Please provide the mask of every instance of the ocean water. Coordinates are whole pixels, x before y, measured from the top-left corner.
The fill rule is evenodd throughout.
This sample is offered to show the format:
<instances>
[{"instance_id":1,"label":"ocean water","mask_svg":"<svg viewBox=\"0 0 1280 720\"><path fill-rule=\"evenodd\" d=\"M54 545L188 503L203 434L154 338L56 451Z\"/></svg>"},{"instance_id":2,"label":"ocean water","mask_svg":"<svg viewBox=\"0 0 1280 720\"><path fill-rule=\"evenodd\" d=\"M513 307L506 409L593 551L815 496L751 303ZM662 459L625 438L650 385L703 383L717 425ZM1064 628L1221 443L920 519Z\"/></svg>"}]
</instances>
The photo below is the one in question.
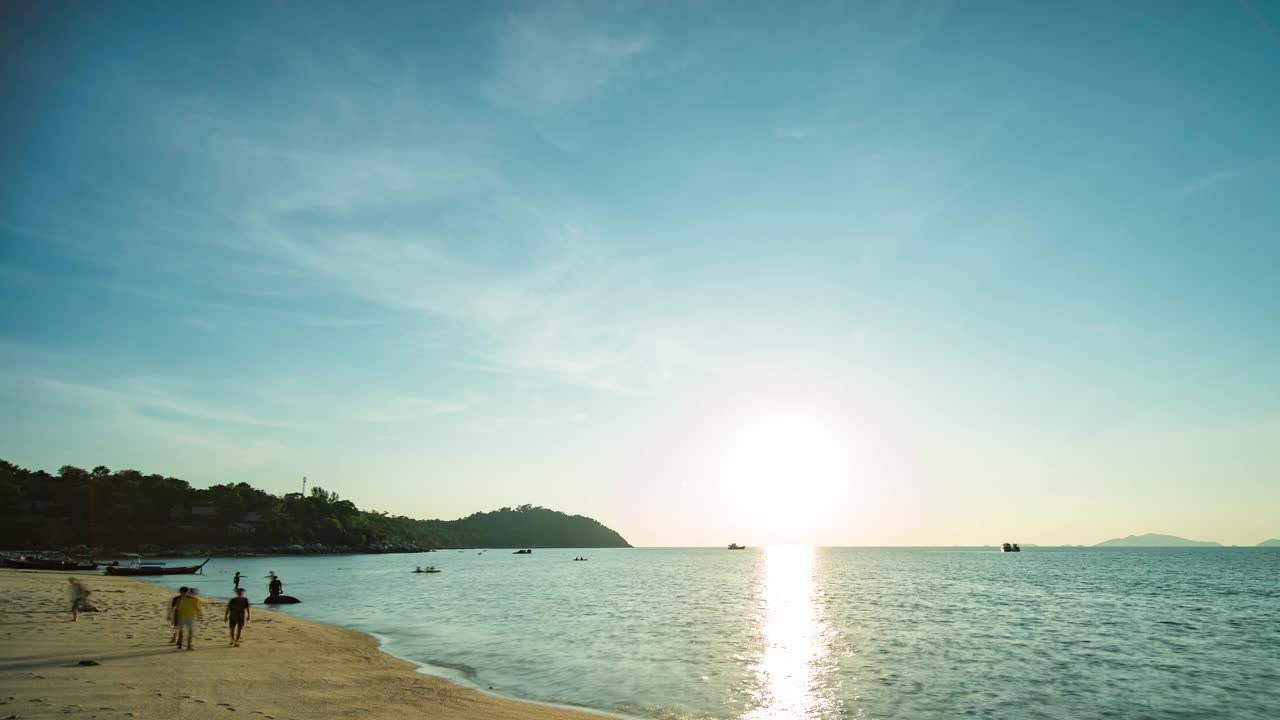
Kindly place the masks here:
<instances>
[{"instance_id":1,"label":"ocean water","mask_svg":"<svg viewBox=\"0 0 1280 720\"><path fill-rule=\"evenodd\" d=\"M1280 549L1026 549L1018 555L978 549L891 549L774 547L732 551L713 549L538 550L526 557L506 551L443 551L429 554L229 559L211 560L204 575L155 579L169 588L192 582L207 596L229 596L233 571L242 571L255 604L266 597L266 572L279 572L287 592L304 601L281 612L376 634L387 651L424 665L426 671L518 698L581 706L646 718L680 719L851 718L919 719L1280 718ZM441 574L411 574L416 564L443 567Z\"/></svg>"}]
</instances>

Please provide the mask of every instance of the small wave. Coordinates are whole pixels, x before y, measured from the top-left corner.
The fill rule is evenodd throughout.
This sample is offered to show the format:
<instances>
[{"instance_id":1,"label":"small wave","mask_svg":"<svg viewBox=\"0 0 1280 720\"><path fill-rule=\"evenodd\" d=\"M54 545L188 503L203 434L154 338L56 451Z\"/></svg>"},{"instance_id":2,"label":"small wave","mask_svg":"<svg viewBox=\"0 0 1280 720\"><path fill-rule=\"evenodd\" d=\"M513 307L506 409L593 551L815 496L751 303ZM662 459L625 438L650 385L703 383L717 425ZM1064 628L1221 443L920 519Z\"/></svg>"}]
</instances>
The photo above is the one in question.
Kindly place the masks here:
<instances>
[{"instance_id":1,"label":"small wave","mask_svg":"<svg viewBox=\"0 0 1280 720\"><path fill-rule=\"evenodd\" d=\"M634 718L643 718L647 720L718 720L715 716L693 713L680 709L667 706L636 704L621 704L615 710L622 715Z\"/></svg>"},{"instance_id":2,"label":"small wave","mask_svg":"<svg viewBox=\"0 0 1280 720\"><path fill-rule=\"evenodd\" d=\"M439 660L430 659L422 661L432 666L456 671L460 673L468 679L474 682L479 672L473 667L464 663L451 662Z\"/></svg>"}]
</instances>

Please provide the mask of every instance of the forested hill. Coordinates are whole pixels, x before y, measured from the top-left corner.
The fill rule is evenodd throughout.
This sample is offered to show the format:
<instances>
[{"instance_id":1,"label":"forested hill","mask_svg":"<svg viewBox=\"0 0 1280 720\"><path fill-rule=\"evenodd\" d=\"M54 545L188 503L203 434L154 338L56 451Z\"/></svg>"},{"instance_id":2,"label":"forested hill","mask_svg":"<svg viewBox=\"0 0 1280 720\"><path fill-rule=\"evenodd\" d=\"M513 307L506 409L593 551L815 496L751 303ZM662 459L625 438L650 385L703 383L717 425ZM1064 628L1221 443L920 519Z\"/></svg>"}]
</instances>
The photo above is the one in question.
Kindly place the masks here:
<instances>
[{"instance_id":1,"label":"forested hill","mask_svg":"<svg viewBox=\"0 0 1280 720\"><path fill-rule=\"evenodd\" d=\"M280 551L356 551L384 549L388 546L505 548L510 547L631 547L617 532L590 518L528 505L475 514L458 520L423 520L366 511L317 486L307 494L273 495L243 483L225 484L199 490L180 479L130 470L112 471L102 465L90 471L67 465L55 475L42 471L30 471L0 459L0 548L31 549L82 545L99 550L163 550L204 546Z\"/></svg>"}]
</instances>

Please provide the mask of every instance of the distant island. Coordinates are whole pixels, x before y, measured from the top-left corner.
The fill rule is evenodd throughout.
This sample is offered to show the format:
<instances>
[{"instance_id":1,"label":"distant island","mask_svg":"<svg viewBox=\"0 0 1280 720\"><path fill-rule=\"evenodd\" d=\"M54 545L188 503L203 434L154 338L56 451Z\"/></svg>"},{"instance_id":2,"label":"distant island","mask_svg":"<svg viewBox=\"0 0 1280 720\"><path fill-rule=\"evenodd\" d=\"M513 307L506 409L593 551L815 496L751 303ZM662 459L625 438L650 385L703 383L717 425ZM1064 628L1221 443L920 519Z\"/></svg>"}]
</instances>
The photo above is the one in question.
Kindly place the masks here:
<instances>
[{"instance_id":1,"label":"distant island","mask_svg":"<svg viewBox=\"0 0 1280 720\"><path fill-rule=\"evenodd\" d=\"M363 510L318 486L307 493L271 494L242 482L197 489L180 479L130 470L112 471L103 465L90 470L64 465L57 474L28 470L0 459L0 549L81 549L101 554L129 551L164 555L242 553L410 552L428 549L536 547L632 547L620 534L595 520L528 504L475 514L456 520L424 520Z\"/></svg>"},{"instance_id":2,"label":"distant island","mask_svg":"<svg viewBox=\"0 0 1280 720\"><path fill-rule=\"evenodd\" d=\"M1197 541L1170 535L1149 533L1141 535L1130 535L1126 537L1113 539L1098 543L1095 547L1222 547L1220 543L1207 541Z\"/></svg>"},{"instance_id":3,"label":"distant island","mask_svg":"<svg viewBox=\"0 0 1280 720\"><path fill-rule=\"evenodd\" d=\"M1280 539L1269 539L1258 543L1258 547L1280 547Z\"/></svg>"}]
</instances>

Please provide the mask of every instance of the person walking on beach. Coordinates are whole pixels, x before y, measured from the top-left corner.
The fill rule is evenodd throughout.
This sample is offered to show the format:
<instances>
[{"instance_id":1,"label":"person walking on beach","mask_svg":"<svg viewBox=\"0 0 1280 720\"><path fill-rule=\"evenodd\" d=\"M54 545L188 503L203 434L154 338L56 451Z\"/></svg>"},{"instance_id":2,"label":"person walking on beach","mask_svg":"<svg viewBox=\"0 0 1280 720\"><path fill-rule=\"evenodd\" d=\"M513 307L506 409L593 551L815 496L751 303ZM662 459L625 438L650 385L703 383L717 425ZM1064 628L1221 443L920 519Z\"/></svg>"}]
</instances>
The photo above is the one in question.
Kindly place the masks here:
<instances>
[{"instance_id":1,"label":"person walking on beach","mask_svg":"<svg viewBox=\"0 0 1280 720\"><path fill-rule=\"evenodd\" d=\"M95 612L99 609L89 600L92 593L85 585L75 578L68 578L71 589L72 602L71 604L72 622L77 621L79 612Z\"/></svg>"},{"instance_id":2,"label":"person walking on beach","mask_svg":"<svg viewBox=\"0 0 1280 720\"><path fill-rule=\"evenodd\" d=\"M230 635L230 646L236 647L240 645L241 636L244 625L251 620L250 602L245 595L245 589L237 588L235 597L228 602L224 614L224 621L228 622Z\"/></svg>"},{"instance_id":3,"label":"person walking on beach","mask_svg":"<svg viewBox=\"0 0 1280 720\"><path fill-rule=\"evenodd\" d=\"M178 632L178 649L183 649L183 639L184 633L186 638L186 650L193 650L194 635L198 620L202 617L202 605L195 588L189 588L187 593L179 597L175 606L174 610Z\"/></svg>"},{"instance_id":4,"label":"person walking on beach","mask_svg":"<svg viewBox=\"0 0 1280 720\"><path fill-rule=\"evenodd\" d=\"M173 629L171 644L175 644L180 642L180 634L176 609L179 600L188 594L188 587L183 586L179 588L179 594L171 599L171 603L168 615L170 621Z\"/></svg>"}]
</instances>

